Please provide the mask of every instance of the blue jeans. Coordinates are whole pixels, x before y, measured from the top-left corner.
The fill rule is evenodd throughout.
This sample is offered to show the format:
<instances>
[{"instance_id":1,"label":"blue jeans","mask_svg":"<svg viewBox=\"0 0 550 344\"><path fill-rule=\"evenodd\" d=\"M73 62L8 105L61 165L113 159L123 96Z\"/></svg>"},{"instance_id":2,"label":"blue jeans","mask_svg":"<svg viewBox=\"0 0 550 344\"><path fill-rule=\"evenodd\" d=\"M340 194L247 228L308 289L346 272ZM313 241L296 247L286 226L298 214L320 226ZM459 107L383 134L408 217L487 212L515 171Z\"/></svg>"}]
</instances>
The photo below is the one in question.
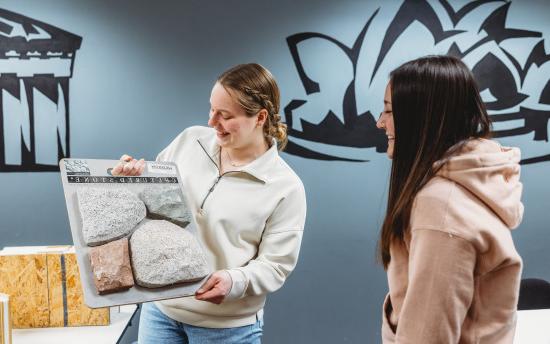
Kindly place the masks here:
<instances>
[{"instance_id":1,"label":"blue jeans","mask_svg":"<svg viewBox=\"0 0 550 344\"><path fill-rule=\"evenodd\" d=\"M153 302L142 304L139 326L138 344L158 344L156 343L168 344L261 344L263 320L259 319L255 324L240 327L230 328L211 328L199 327L179 322L170 318L160 311Z\"/></svg>"}]
</instances>

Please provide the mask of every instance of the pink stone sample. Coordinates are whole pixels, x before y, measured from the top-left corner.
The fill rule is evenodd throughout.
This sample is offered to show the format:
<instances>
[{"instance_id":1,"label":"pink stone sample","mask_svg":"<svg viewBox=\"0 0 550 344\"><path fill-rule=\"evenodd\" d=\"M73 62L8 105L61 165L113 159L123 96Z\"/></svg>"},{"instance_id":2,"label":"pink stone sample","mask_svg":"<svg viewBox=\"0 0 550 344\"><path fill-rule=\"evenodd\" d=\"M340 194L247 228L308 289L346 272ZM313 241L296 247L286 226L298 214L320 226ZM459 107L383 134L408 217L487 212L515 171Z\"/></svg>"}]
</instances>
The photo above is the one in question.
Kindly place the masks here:
<instances>
[{"instance_id":1,"label":"pink stone sample","mask_svg":"<svg viewBox=\"0 0 550 344\"><path fill-rule=\"evenodd\" d=\"M104 294L130 288L134 285L134 281L130 261L128 239L124 238L100 246L97 246L90 249L90 257L93 274L94 283L99 294Z\"/></svg>"}]
</instances>

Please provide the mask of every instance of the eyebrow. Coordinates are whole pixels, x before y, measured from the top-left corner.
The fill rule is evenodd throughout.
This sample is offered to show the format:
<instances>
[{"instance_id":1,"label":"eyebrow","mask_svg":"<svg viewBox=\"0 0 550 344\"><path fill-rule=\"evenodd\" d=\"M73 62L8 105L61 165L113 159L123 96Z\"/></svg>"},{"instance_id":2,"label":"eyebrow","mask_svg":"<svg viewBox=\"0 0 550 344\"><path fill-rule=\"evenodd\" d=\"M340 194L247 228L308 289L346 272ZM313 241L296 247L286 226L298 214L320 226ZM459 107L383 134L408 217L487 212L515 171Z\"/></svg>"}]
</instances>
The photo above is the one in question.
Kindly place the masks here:
<instances>
[{"instance_id":1,"label":"eyebrow","mask_svg":"<svg viewBox=\"0 0 550 344\"><path fill-rule=\"evenodd\" d=\"M217 110L217 112L215 113L217 113L224 117L224 118L227 117L231 116L232 115L231 112L230 112L223 110Z\"/></svg>"},{"instance_id":2,"label":"eyebrow","mask_svg":"<svg viewBox=\"0 0 550 344\"><path fill-rule=\"evenodd\" d=\"M217 111L227 113L229 114L230 112L229 110L223 109L217 109ZM212 106L210 102L210 106L212 109Z\"/></svg>"}]
</instances>

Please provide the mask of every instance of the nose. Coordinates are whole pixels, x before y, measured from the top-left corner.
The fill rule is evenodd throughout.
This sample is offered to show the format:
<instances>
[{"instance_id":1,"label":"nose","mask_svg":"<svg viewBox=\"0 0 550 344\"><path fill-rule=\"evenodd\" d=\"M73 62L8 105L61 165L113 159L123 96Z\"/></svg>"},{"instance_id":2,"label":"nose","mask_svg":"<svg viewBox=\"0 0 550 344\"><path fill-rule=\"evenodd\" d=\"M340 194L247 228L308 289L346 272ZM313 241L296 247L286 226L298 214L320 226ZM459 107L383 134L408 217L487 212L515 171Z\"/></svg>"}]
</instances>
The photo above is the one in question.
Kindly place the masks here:
<instances>
[{"instance_id":1,"label":"nose","mask_svg":"<svg viewBox=\"0 0 550 344\"><path fill-rule=\"evenodd\" d=\"M385 125L385 120L383 112L381 112L378 119L376 123L377 128L380 129L384 129Z\"/></svg>"},{"instance_id":2,"label":"nose","mask_svg":"<svg viewBox=\"0 0 550 344\"><path fill-rule=\"evenodd\" d=\"M215 113L210 112L209 116L208 125L211 127L215 127L218 123L218 119Z\"/></svg>"}]
</instances>

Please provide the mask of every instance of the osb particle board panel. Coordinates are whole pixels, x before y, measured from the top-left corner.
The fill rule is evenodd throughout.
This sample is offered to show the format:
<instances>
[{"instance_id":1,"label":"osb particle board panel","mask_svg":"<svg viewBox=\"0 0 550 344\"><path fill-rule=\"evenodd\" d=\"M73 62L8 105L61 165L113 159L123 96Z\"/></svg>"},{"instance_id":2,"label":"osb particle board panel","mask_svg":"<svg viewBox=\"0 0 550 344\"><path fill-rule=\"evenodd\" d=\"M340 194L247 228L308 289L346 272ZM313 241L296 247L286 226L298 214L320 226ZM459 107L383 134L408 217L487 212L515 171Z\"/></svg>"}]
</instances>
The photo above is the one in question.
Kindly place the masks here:
<instances>
[{"instance_id":1,"label":"osb particle board panel","mask_svg":"<svg viewBox=\"0 0 550 344\"><path fill-rule=\"evenodd\" d=\"M12 296L13 328L53 327L74 326L109 325L109 308L92 309L87 307L83 302L82 287L80 283L79 272L74 253L64 254L58 253L52 253L17 255L0 255L0 291Z\"/></svg>"},{"instance_id":2,"label":"osb particle board panel","mask_svg":"<svg viewBox=\"0 0 550 344\"><path fill-rule=\"evenodd\" d=\"M12 312L13 328L47 327L49 324L49 313L47 263L47 259L46 254L39 254L35 255L25 255L3 256L0 260L0 292L10 295ZM9 276L7 279L3 276Z\"/></svg>"}]
</instances>

